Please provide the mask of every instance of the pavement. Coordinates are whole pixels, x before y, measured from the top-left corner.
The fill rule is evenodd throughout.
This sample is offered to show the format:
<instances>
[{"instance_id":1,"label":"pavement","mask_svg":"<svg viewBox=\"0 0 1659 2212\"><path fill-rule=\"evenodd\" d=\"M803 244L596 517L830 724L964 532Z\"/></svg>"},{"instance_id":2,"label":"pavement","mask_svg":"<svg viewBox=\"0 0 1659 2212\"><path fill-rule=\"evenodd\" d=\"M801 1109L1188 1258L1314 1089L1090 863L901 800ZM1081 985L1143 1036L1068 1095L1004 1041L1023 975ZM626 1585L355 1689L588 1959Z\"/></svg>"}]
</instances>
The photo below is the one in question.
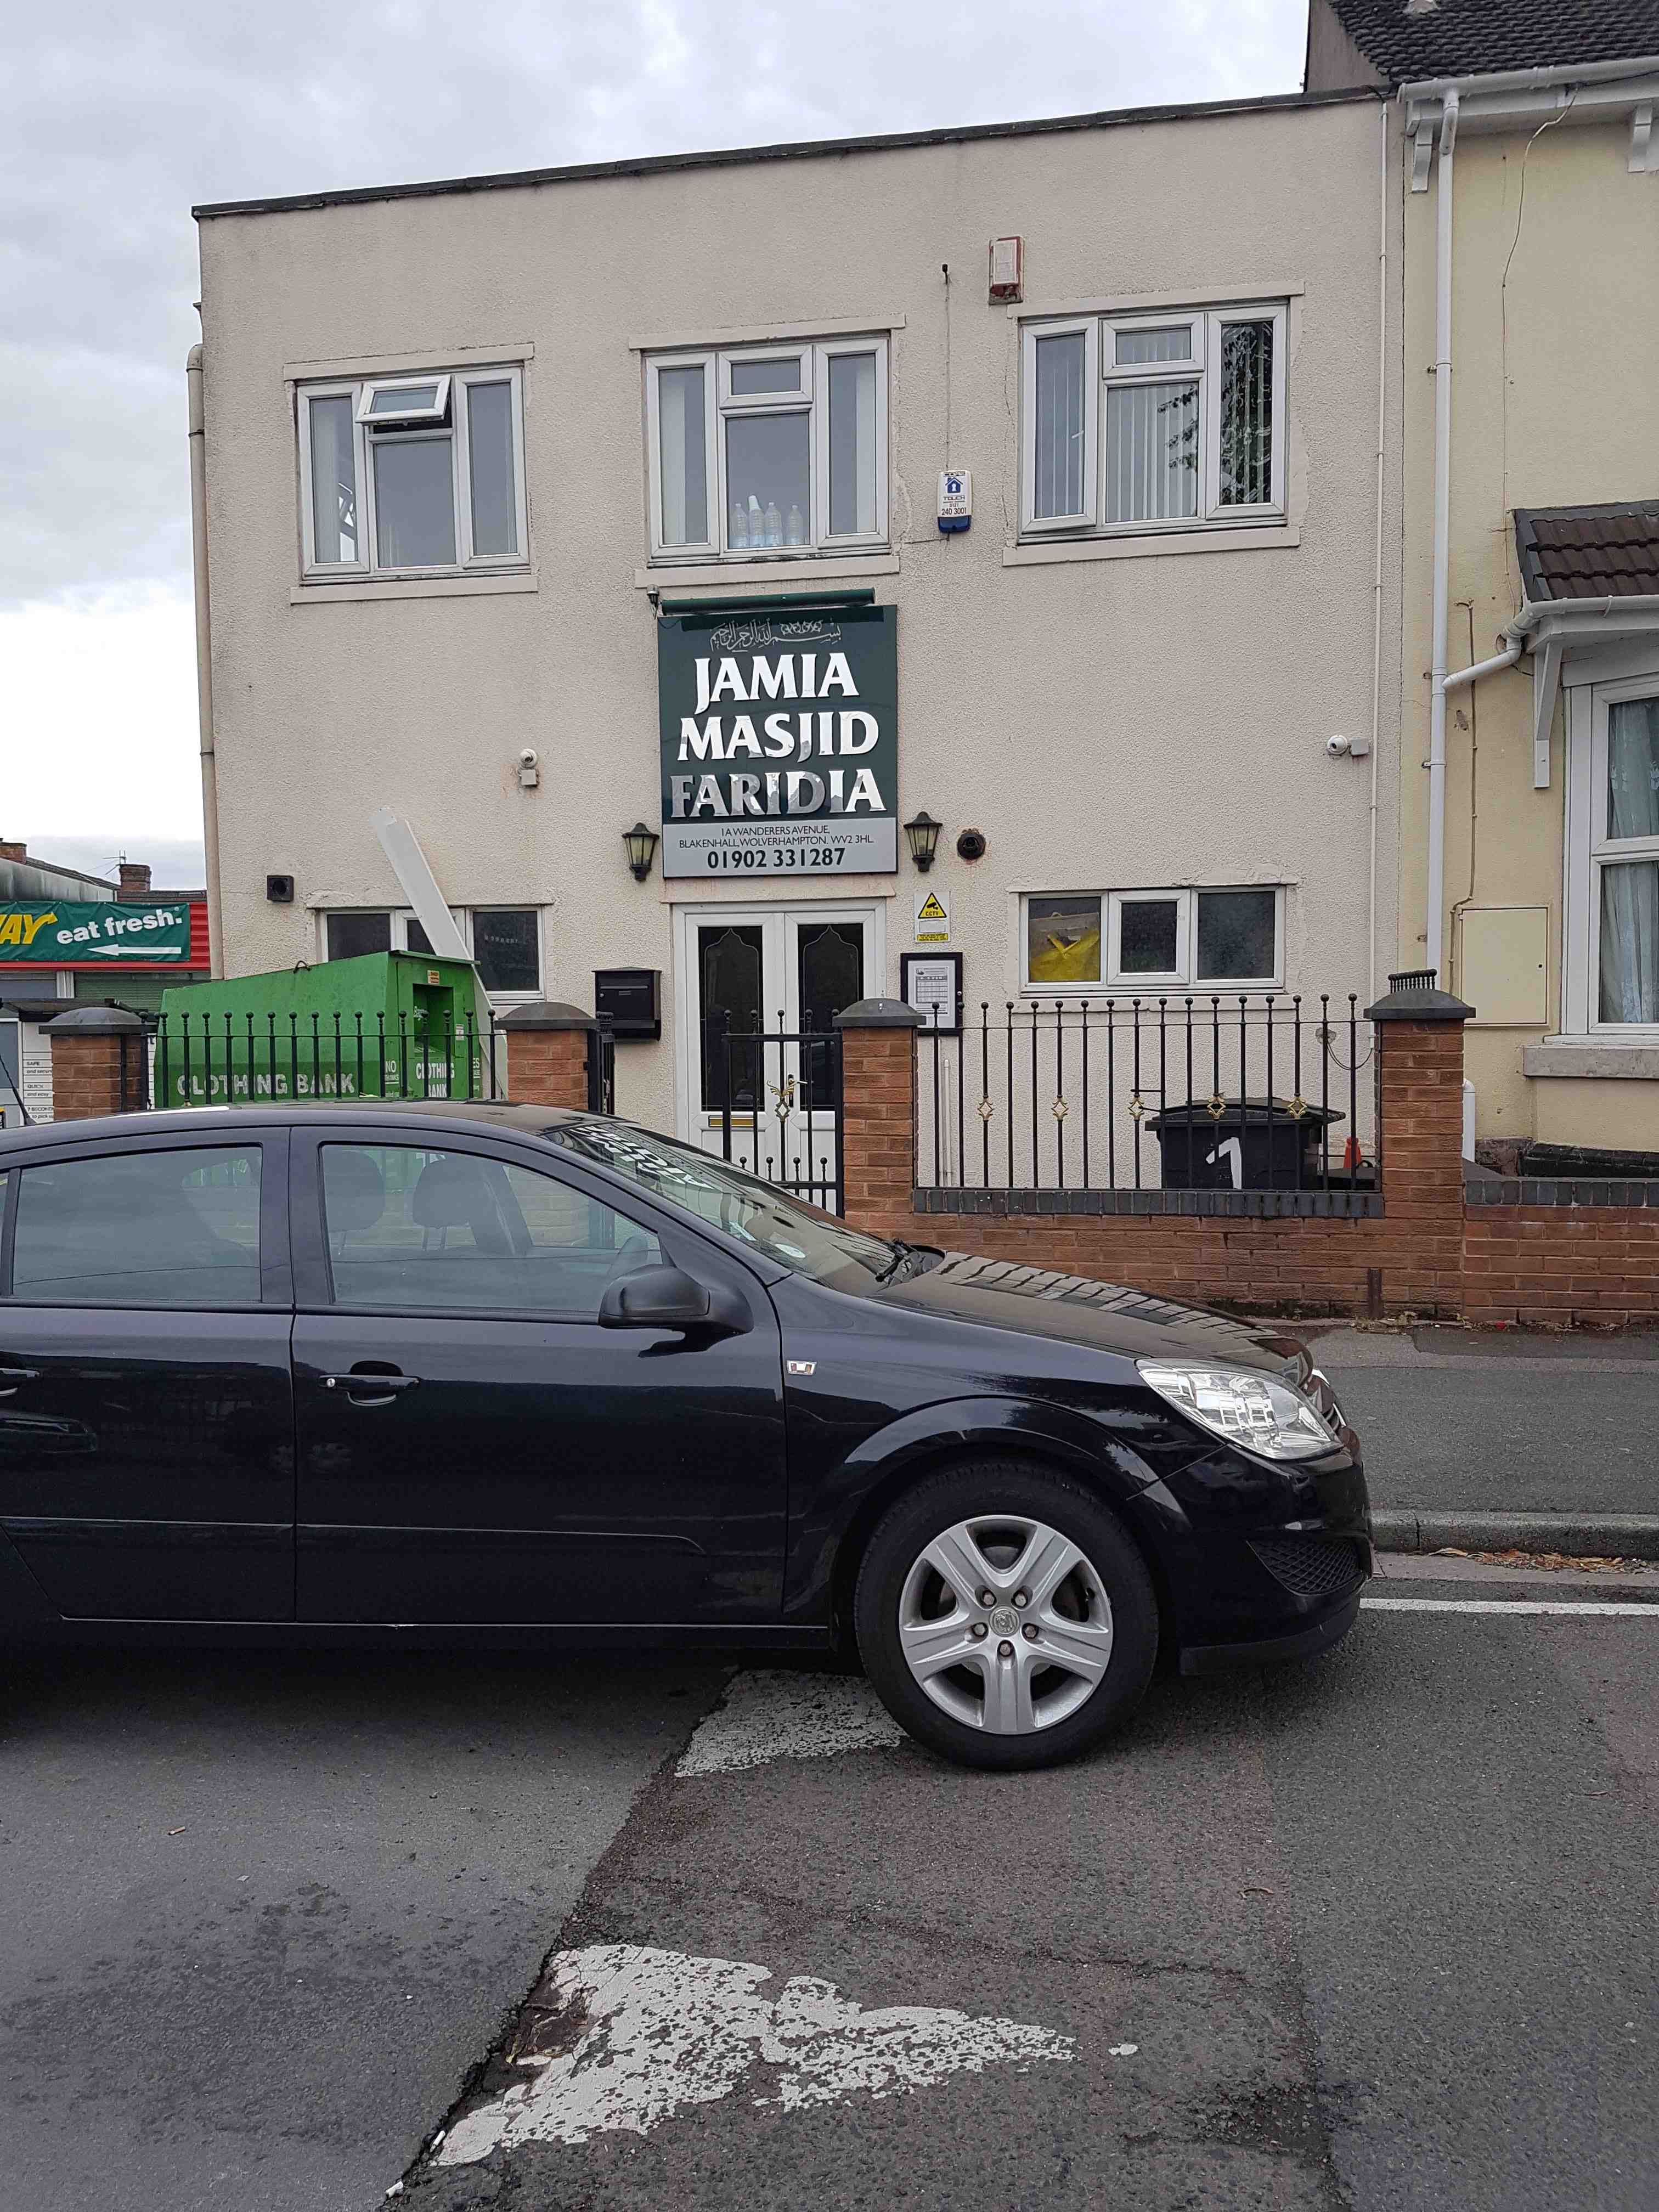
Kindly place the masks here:
<instances>
[{"instance_id":1,"label":"pavement","mask_svg":"<svg viewBox=\"0 0 1659 2212\"><path fill-rule=\"evenodd\" d=\"M1431 1327L1403 1330L1298 1328L1334 1383L1364 1446L1368 1483L1386 1541L1415 1547L1405 1524L1413 1516L1429 1517L1428 1548L1473 1534L1478 1541L1550 1541L1550 1523L1518 1524L1513 1535L1469 1517L1516 1515L1555 1516L1555 1548L1659 1553L1659 1335L1553 1335Z\"/></svg>"}]
</instances>

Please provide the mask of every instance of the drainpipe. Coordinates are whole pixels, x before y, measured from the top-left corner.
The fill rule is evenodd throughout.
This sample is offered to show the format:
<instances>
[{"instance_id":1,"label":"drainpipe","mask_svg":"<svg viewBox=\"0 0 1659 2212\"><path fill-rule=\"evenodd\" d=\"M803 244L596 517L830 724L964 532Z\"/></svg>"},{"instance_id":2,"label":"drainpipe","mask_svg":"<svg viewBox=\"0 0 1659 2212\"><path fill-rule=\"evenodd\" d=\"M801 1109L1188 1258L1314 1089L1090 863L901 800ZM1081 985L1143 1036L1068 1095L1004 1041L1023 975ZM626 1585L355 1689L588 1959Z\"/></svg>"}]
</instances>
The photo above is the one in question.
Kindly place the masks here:
<instances>
[{"instance_id":1,"label":"drainpipe","mask_svg":"<svg viewBox=\"0 0 1659 2212\"><path fill-rule=\"evenodd\" d=\"M219 863L219 826L212 698L202 344L191 348L186 369L200 765L204 811L206 888L212 977L223 975L223 939Z\"/></svg>"},{"instance_id":2,"label":"drainpipe","mask_svg":"<svg viewBox=\"0 0 1659 2212\"><path fill-rule=\"evenodd\" d=\"M1389 136L1388 103L1380 101L1377 404L1373 609L1374 620L1370 770L1369 810L1369 987L1372 1001L1377 997L1378 823L1384 561L1384 520L1388 322L1388 223L1389 210Z\"/></svg>"},{"instance_id":3,"label":"drainpipe","mask_svg":"<svg viewBox=\"0 0 1659 2212\"><path fill-rule=\"evenodd\" d=\"M1443 960L1443 914L1444 883L1446 684L1448 656L1452 337L1452 275L1454 154L1460 97L1455 86L1443 94L1437 177L1435 420L1432 649L1429 773L1428 875L1425 967L1437 972Z\"/></svg>"}]
</instances>

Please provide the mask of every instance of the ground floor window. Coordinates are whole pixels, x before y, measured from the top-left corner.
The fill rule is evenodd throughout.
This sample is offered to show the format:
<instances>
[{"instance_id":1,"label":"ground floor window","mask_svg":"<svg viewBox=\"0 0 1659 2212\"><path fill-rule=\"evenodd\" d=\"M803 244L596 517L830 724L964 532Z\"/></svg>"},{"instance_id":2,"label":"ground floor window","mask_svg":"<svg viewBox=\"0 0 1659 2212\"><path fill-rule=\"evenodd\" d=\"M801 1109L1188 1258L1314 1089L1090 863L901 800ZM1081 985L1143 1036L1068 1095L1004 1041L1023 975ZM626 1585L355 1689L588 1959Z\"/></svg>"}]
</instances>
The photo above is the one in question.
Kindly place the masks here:
<instances>
[{"instance_id":1,"label":"ground floor window","mask_svg":"<svg viewBox=\"0 0 1659 2212\"><path fill-rule=\"evenodd\" d=\"M1659 670L1650 677L1575 689L1570 706L1568 884L1565 924L1565 1028L1571 1032L1602 1031L1629 1036L1659 1030Z\"/></svg>"},{"instance_id":2,"label":"ground floor window","mask_svg":"<svg viewBox=\"0 0 1659 2212\"><path fill-rule=\"evenodd\" d=\"M1035 993L1201 988L1273 988L1282 980L1282 886L1251 886L1029 894L1022 901L1023 988Z\"/></svg>"},{"instance_id":3,"label":"ground floor window","mask_svg":"<svg viewBox=\"0 0 1659 2212\"><path fill-rule=\"evenodd\" d=\"M491 998L532 999L542 995L538 908L479 908L451 910L477 965L480 980ZM413 913L406 909L336 909L322 916L325 957L331 961L398 949L428 954L434 951L426 931Z\"/></svg>"}]
</instances>

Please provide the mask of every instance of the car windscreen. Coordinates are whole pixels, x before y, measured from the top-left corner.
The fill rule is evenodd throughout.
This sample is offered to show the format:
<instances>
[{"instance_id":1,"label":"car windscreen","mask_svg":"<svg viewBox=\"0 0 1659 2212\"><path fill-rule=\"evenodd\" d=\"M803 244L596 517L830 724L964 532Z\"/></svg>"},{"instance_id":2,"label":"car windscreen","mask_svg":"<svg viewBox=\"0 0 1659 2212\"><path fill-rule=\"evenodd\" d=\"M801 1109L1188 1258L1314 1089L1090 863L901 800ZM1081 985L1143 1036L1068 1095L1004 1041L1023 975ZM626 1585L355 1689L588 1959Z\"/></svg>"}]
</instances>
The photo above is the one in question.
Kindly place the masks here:
<instances>
[{"instance_id":1,"label":"car windscreen","mask_svg":"<svg viewBox=\"0 0 1659 2212\"><path fill-rule=\"evenodd\" d=\"M544 1131L546 1139L626 1177L654 1195L678 1206L792 1271L834 1287L859 1291L890 1273L899 1249L885 1240L851 1229L832 1214L793 1196L724 1160L635 1126L608 1120L559 1124Z\"/></svg>"}]
</instances>

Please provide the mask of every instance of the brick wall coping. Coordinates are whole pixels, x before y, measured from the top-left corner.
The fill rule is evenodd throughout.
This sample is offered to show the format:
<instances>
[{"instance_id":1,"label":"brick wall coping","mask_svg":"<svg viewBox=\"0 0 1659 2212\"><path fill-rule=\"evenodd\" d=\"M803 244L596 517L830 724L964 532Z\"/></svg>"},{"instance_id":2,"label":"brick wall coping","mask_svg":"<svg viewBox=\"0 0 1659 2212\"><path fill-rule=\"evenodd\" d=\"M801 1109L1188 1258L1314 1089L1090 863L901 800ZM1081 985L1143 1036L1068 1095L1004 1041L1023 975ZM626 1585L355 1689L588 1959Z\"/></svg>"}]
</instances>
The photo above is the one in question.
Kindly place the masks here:
<instances>
[{"instance_id":1,"label":"brick wall coping","mask_svg":"<svg viewBox=\"0 0 1659 2212\"><path fill-rule=\"evenodd\" d=\"M48 1027L53 1040L72 1034L82 1036L126 1035L143 1031L143 1024L140 1015L119 1007L88 1006L69 1010L52 1018Z\"/></svg>"},{"instance_id":2,"label":"brick wall coping","mask_svg":"<svg viewBox=\"0 0 1659 2212\"><path fill-rule=\"evenodd\" d=\"M1659 1179L1559 1178L1502 1177L1486 1173L1464 1177L1465 1204L1472 1206L1505 1206L1632 1207L1659 1210Z\"/></svg>"},{"instance_id":3,"label":"brick wall coping","mask_svg":"<svg viewBox=\"0 0 1659 2212\"><path fill-rule=\"evenodd\" d=\"M1375 1022L1405 1021L1430 1023L1463 1022L1472 1018L1476 1010L1455 997L1436 988L1402 984L1391 977L1391 990L1382 998L1364 1010L1364 1018Z\"/></svg>"},{"instance_id":4,"label":"brick wall coping","mask_svg":"<svg viewBox=\"0 0 1659 2212\"><path fill-rule=\"evenodd\" d=\"M1039 1218L1056 1216L1173 1216L1243 1218L1312 1218L1362 1219L1384 1218L1383 1197L1377 1192L1206 1189L1085 1190L936 1188L916 1188L911 1193L911 1210L917 1214Z\"/></svg>"},{"instance_id":5,"label":"brick wall coping","mask_svg":"<svg viewBox=\"0 0 1659 2212\"><path fill-rule=\"evenodd\" d=\"M871 997L854 1003L833 1017L836 1029L923 1028L927 1025L925 1018L905 1001L883 997Z\"/></svg>"},{"instance_id":6,"label":"brick wall coping","mask_svg":"<svg viewBox=\"0 0 1659 2212\"><path fill-rule=\"evenodd\" d=\"M599 1026L597 1018L567 1002L543 1001L515 1008L501 1018L496 1026L506 1030L526 1030L595 1031Z\"/></svg>"}]
</instances>

